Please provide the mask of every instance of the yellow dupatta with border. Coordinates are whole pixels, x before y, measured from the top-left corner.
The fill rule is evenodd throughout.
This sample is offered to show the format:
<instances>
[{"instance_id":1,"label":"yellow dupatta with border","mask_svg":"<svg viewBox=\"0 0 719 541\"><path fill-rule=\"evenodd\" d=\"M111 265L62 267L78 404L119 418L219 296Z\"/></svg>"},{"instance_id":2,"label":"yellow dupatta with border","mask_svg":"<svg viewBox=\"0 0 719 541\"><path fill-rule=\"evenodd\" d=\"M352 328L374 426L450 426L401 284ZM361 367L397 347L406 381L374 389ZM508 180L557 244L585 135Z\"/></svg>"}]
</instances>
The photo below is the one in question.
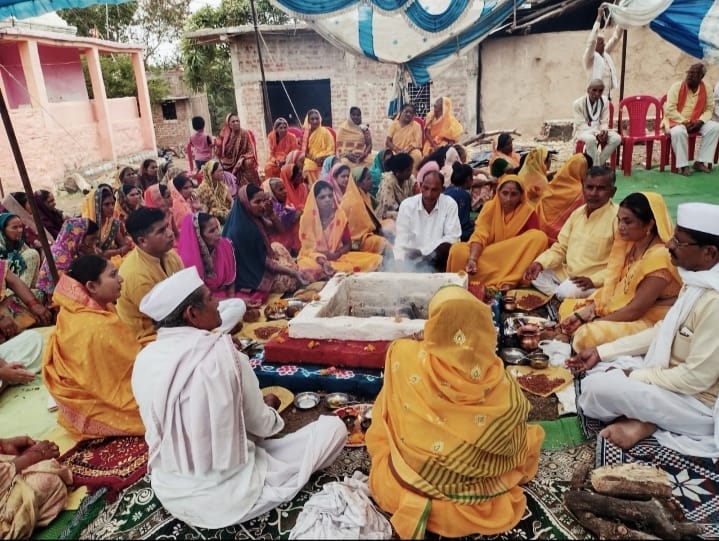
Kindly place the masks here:
<instances>
[{"instance_id":1,"label":"yellow dupatta with border","mask_svg":"<svg viewBox=\"0 0 719 541\"><path fill-rule=\"evenodd\" d=\"M306 114L303 124L304 133L302 144L302 150L305 155L304 165L303 170L311 176L316 177L322 167L308 157L311 156L314 158L331 156L335 154L335 142L331 133L328 129L321 125L322 119L320 114L320 126L311 133L308 117L310 112L315 112L319 115L318 110L312 110ZM318 178L313 178L309 180L313 183Z\"/></svg>"},{"instance_id":2,"label":"yellow dupatta with border","mask_svg":"<svg viewBox=\"0 0 719 541\"><path fill-rule=\"evenodd\" d=\"M490 309L462 287L448 286L440 289L431 300L423 340L401 339L393 342L387 354L384 385L373 407L373 422L366 435L367 448L372 460L369 484L374 498L385 510L394 513L391 521L401 538L422 538L426 528L443 535L459 536L474 532L489 534L508 530L518 523L525 511L526 501L518 485L536 474L543 431L539 426L527 427L526 418L530 406L516 382L508 376L495 352L496 343Z\"/></svg>"},{"instance_id":3,"label":"yellow dupatta with border","mask_svg":"<svg viewBox=\"0 0 719 541\"><path fill-rule=\"evenodd\" d=\"M348 224L348 219L342 208L336 208L334 217L327 228L323 230L319 212L313 190L310 190L300 221L299 231L301 247L298 258L310 258L314 261L324 252L334 252L342 246L342 236L345 228Z\"/></svg>"},{"instance_id":4,"label":"yellow dupatta with border","mask_svg":"<svg viewBox=\"0 0 719 541\"><path fill-rule=\"evenodd\" d=\"M531 203L537 201L541 196L549 183L547 177L547 168L545 164L548 154L548 150L544 147L538 147L531 150L527 156L521 169L517 175L523 180L528 199Z\"/></svg>"},{"instance_id":5,"label":"yellow dupatta with border","mask_svg":"<svg viewBox=\"0 0 719 541\"><path fill-rule=\"evenodd\" d=\"M145 431L130 384L135 358L141 347L133 332L120 320L113 305L102 307L90 298L82 284L63 273L53 293L53 301L60 306L55 332L50 336L43 360L43 380L59 407L58 422L77 440L108 436L142 435Z\"/></svg>"},{"instance_id":6,"label":"yellow dupatta with border","mask_svg":"<svg viewBox=\"0 0 719 541\"><path fill-rule=\"evenodd\" d=\"M413 120L409 122L406 126L403 127L398 117L391 124L388 132L394 145L400 148L402 152L410 152L413 150L421 150L423 138L422 129L421 125L417 122Z\"/></svg>"},{"instance_id":7,"label":"yellow dupatta with border","mask_svg":"<svg viewBox=\"0 0 719 541\"><path fill-rule=\"evenodd\" d=\"M429 127L430 134L435 143L441 146L445 144L458 142L459 138L464 131L462 124L457 120L452 111L452 103L450 98L446 97L442 97L442 104L443 108L441 117L435 118L433 109L427 114L425 125L425 130ZM429 141L425 141L423 154L427 155L431 150L431 145Z\"/></svg>"},{"instance_id":8,"label":"yellow dupatta with border","mask_svg":"<svg viewBox=\"0 0 719 541\"><path fill-rule=\"evenodd\" d=\"M573 211L584 203L582 184L588 169L586 158L581 152L570 157L557 172L538 202L536 209L540 224L540 228L546 233L551 244L556 241L559 231Z\"/></svg>"},{"instance_id":9,"label":"yellow dupatta with border","mask_svg":"<svg viewBox=\"0 0 719 541\"><path fill-rule=\"evenodd\" d=\"M528 202L522 179L516 175L503 175L499 181L495 194L491 200L484 205L475 222L475 229L470 239L469 243L476 242L482 244L485 248L491 244L515 237L519 234L535 210ZM520 203L510 216L505 216L499 200L499 190L506 183L511 181L518 184L522 192Z\"/></svg>"},{"instance_id":10,"label":"yellow dupatta with border","mask_svg":"<svg viewBox=\"0 0 719 541\"><path fill-rule=\"evenodd\" d=\"M651 247L636 261L627 268L627 257L634 244L624 240L617 234L607 262L607 277L603 286L592 295L595 305L595 314L600 317L613 312L627 305L634 297L641 281L650 273L660 270L669 271L678 284L682 284L677 268L672 264L668 253L664 245L673 236L673 225L665 201L659 193L653 192L640 192L647 198L655 220L659 237L663 244L657 244Z\"/></svg>"}]
</instances>

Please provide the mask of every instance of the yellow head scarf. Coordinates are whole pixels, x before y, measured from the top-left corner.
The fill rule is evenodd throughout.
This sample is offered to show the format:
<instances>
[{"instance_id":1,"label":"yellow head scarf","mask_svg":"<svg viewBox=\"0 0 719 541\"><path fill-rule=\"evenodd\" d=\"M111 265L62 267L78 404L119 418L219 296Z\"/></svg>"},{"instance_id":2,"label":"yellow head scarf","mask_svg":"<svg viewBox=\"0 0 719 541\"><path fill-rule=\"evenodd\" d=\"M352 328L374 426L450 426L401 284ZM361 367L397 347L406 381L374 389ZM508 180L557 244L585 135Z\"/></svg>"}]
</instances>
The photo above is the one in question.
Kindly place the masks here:
<instances>
[{"instance_id":1,"label":"yellow head scarf","mask_svg":"<svg viewBox=\"0 0 719 541\"><path fill-rule=\"evenodd\" d=\"M521 178L516 175L503 175L499 181L494 197L484 205L475 223L475 230L469 242L478 242L485 247L493 243L517 236L533 213L533 209L527 201L527 195ZM510 215L505 216L499 198L499 192L502 186L508 182L514 182L518 184L522 193L520 203Z\"/></svg>"},{"instance_id":2,"label":"yellow head scarf","mask_svg":"<svg viewBox=\"0 0 719 541\"><path fill-rule=\"evenodd\" d=\"M527 156L523 165L518 174L523 181L526 189L528 199L535 202L542 194L548 185L546 161L548 156L548 150L543 147L538 147L531 150Z\"/></svg>"},{"instance_id":3,"label":"yellow head scarf","mask_svg":"<svg viewBox=\"0 0 719 541\"><path fill-rule=\"evenodd\" d=\"M320 251L325 252L335 252L342 244L342 235L348 223L348 219L342 208L336 208L334 217L325 230L323 230L314 192L311 187L299 224L299 234L301 246L299 257L312 257L312 254Z\"/></svg>"},{"instance_id":4,"label":"yellow head scarf","mask_svg":"<svg viewBox=\"0 0 719 541\"><path fill-rule=\"evenodd\" d=\"M427 116L427 123L430 128L430 133L435 140L440 140L442 139L456 142L464 131L463 127L453 114L452 109L452 103L449 97L442 97L442 105L443 109L440 117L435 118L433 109Z\"/></svg>"},{"instance_id":5,"label":"yellow head scarf","mask_svg":"<svg viewBox=\"0 0 719 541\"><path fill-rule=\"evenodd\" d=\"M541 227L550 238L556 240L559 230L570 214L584 202L582 187L582 182L587 173L588 167L585 155L579 153L570 157L557 172L552 181L542 195L537 206L537 211Z\"/></svg>"}]
</instances>

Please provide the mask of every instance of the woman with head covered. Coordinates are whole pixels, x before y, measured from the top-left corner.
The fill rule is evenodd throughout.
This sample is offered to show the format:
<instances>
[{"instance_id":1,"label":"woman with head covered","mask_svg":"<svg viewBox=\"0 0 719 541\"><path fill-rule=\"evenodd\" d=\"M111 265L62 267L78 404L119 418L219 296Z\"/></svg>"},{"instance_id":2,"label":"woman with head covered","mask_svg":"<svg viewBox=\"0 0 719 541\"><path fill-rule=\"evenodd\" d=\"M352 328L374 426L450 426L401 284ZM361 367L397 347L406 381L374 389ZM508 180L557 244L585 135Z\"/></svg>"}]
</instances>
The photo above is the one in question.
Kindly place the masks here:
<instances>
[{"instance_id":1,"label":"woman with head covered","mask_svg":"<svg viewBox=\"0 0 719 541\"><path fill-rule=\"evenodd\" d=\"M393 515L391 521L400 538L424 538L425 529L447 537L459 537L471 534L493 535L513 529L526 511L526 499L520 484L528 482L537 472L539 453L544 434L541 426L527 426L526 419L530 406L514 379L508 376L495 352L496 341L490 308L461 287L447 286L439 290L431 301L423 340L401 339L393 342L387 353L384 385L373 407L372 422L366 436L367 449L371 457L369 484L372 496L383 510Z\"/></svg>"}]
</instances>

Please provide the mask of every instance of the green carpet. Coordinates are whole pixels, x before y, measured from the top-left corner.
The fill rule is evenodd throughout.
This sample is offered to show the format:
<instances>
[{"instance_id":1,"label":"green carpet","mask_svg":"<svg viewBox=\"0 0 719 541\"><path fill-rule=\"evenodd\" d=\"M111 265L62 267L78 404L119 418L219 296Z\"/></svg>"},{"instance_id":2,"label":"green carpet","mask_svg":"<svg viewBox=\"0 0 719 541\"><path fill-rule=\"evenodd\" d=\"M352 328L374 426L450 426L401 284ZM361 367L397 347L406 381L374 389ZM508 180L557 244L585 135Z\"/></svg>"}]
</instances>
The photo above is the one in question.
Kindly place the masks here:
<instances>
[{"instance_id":1,"label":"green carpet","mask_svg":"<svg viewBox=\"0 0 719 541\"><path fill-rule=\"evenodd\" d=\"M49 394L39 375L29 384L13 386L0 395L0 438L14 437L20 435L27 435L35 439L39 438L48 432L56 426L56 413L47 411Z\"/></svg>"},{"instance_id":2,"label":"green carpet","mask_svg":"<svg viewBox=\"0 0 719 541\"><path fill-rule=\"evenodd\" d=\"M623 176L621 170L617 169L617 192L613 200L618 203L628 194L639 191L655 191L662 194L668 206L672 219L676 222L676 208L679 203L688 202L703 202L715 204L719 204L719 166L715 166L711 173L692 172L690 177L670 173L668 166L663 174L656 167L650 170L635 167L630 177Z\"/></svg>"}]
</instances>

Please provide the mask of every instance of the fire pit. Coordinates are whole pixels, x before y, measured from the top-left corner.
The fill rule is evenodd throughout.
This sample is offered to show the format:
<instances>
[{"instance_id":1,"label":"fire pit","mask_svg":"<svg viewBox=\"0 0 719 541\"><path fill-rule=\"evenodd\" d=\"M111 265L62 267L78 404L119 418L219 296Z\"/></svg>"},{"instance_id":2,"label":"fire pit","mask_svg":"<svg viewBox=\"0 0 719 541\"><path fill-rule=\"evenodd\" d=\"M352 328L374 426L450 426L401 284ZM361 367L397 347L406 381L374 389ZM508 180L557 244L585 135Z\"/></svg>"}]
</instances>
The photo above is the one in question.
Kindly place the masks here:
<instances>
[{"instance_id":1,"label":"fire pit","mask_svg":"<svg viewBox=\"0 0 719 541\"><path fill-rule=\"evenodd\" d=\"M411 273L381 273L336 274L320 293L320 299L309 304L289 323L289 338L331 339L369 341L393 340L422 331L428 314L428 305L435 292L444 285L455 284L467 288L467 276L453 273L419 274Z\"/></svg>"}]
</instances>

